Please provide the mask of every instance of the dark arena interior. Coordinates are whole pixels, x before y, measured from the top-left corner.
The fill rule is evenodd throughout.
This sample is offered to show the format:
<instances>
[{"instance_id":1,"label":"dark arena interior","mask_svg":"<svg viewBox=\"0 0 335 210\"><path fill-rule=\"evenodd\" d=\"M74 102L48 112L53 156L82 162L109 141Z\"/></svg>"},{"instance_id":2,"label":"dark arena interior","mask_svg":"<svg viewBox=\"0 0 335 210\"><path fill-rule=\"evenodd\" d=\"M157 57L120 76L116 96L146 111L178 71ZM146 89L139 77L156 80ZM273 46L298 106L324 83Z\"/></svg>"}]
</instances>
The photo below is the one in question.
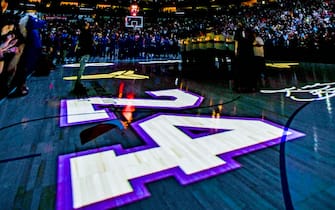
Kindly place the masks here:
<instances>
[{"instance_id":1,"label":"dark arena interior","mask_svg":"<svg viewBox=\"0 0 335 210\"><path fill-rule=\"evenodd\" d=\"M93 210L108 209L131 210L225 210L248 209L327 210L335 209L335 70L335 2L315 0L136 0L24 0L1 0L0 77L0 208L4 210Z\"/></svg>"}]
</instances>

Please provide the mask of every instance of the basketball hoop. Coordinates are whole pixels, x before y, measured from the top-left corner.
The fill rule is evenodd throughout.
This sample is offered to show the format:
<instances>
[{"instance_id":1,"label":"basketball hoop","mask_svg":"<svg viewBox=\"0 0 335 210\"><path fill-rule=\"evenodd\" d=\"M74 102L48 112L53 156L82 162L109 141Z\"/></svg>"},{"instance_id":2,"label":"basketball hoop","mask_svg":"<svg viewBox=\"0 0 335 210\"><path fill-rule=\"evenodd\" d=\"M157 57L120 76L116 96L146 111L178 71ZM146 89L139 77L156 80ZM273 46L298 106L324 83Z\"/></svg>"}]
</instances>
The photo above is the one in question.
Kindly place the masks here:
<instances>
[{"instance_id":1,"label":"basketball hoop","mask_svg":"<svg viewBox=\"0 0 335 210\"><path fill-rule=\"evenodd\" d=\"M133 28L135 30L137 28L143 28L143 16L126 16L125 21L125 26L128 28Z\"/></svg>"},{"instance_id":2,"label":"basketball hoop","mask_svg":"<svg viewBox=\"0 0 335 210\"><path fill-rule=\"evenodd\" d=\"M133 25L133 29L136 30L137 26L138 21L137 23L137 21L132 21L131 25L132 24Z\"/></svg>"}]
</instances>

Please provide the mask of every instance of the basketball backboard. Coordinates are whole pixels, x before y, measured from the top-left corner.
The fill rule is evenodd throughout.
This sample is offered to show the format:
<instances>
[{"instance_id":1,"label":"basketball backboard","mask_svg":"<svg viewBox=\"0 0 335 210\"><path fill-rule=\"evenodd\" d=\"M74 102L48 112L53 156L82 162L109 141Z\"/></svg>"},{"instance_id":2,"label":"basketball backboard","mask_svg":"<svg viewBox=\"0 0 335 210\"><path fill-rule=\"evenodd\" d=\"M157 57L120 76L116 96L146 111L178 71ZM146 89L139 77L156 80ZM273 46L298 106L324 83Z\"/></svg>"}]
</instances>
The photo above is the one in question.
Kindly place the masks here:
<instances>
[{"instance_id":1,"label":"basketball backboard","mask_svg":"<svg viewBox=\"0 0 335 210\"><path fill-rule=\"evenodd\" d=\"M143 16L126 16L125 21L125 25L126 27L135 28L143 28Z\"/></svg>"}]
</instances>

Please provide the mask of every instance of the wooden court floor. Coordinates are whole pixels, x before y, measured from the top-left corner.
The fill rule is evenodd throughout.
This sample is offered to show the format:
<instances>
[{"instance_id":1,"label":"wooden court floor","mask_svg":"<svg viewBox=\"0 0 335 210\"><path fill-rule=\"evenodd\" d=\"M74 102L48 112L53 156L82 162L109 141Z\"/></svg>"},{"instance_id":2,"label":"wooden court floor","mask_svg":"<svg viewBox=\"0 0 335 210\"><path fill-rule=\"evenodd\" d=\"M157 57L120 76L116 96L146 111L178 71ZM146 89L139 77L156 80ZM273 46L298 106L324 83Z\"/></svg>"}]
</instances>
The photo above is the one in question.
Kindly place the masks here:
<instances>
[{"instance_id":1,"label":"wooden court floor","mask_svg":"<svg viewBox=\"0 0 335 210\"><path fill-rule=\"evenodd\" d=\"M206 75L206 69L196 69L204 76L188 77L181 73L181 65L178 61L142 63L135 60L112 63L90 63L86 69L83 83L87 89L87 95L72 94L73 77L78 69L77 65L59 66L47 76L33 76L28 79L29 95L21 98L6 98L0 101L0 205L3 210L19 209L64 210L68 209L173 210L272 209L335 209L335 65L301 63L293 68L280 69L271 65L260 83L260 91L249 93L238 93L232 89L233 82L223 77Z\"/></svg>"}]
</instances>

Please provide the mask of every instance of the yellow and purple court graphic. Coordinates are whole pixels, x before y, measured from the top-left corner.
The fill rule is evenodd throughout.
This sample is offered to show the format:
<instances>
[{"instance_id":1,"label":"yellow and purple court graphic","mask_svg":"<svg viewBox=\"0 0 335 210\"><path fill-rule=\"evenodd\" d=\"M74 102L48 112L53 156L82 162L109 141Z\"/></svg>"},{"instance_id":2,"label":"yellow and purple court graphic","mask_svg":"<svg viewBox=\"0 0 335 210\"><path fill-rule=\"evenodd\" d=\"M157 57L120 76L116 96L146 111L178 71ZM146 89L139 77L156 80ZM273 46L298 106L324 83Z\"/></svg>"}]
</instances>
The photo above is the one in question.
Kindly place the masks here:
<instances>
[{"instance_id":1,"label":"yellow and purple court graphic","mask_svg":"<svg viewBox=\"0 0 335 210\"><path fill-rule=\"evenodd\" d=\"M119 71L115 72L100 74L84 75L80 78L83 80L102 79L147 79L150 77L145 75L136 74L134 70L122 70L124 71ZM77 79L77 76L69 76L62 79L67 80L68 80L72 81Z\"/></svg>"}]
</instances>

